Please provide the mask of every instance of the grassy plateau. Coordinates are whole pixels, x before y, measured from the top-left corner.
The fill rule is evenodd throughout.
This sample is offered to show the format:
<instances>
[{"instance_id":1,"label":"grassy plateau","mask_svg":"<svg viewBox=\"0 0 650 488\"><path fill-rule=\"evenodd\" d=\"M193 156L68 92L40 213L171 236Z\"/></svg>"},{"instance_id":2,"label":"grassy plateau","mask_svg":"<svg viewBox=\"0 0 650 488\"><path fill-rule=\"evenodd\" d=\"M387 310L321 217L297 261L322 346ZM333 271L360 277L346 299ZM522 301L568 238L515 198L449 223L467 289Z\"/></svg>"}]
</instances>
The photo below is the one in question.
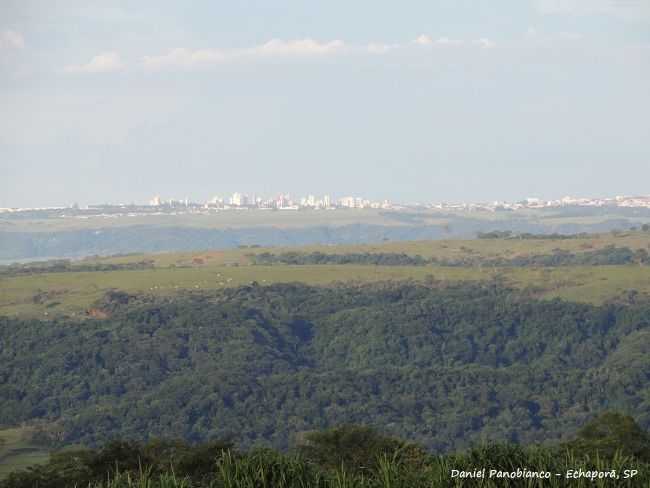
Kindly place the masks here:
<instances>
[{"instance_id":1,"label":"grassy plateau","mask_svg":"<svg viewBox=\"0 0 650 488\"><path fill-rule=\"evenodd\" d=\"M559 250L577 253L589 252L610 246L625 247L635 250L650 248L650 234L642 232L629 232L616 235L606 234L570 239L485 239L442 241L388 242L376 245L309 246L293 248L248 248L235 250L150 254L137 254L77 260L73 265L96 264L113 264L126 265L149 260L153 266L145 269L123 269L108 271L51 272L16 275L0 275L0 315L39 317L57 315L83 316L91 305L108 290L117 289L131 293L167 295L184 290L205 290L239 286L254 281L262 285L283 282L301 282L313 285L325 285L345 281L368 282L394 280L480 281L498 279L515 288L528 289L538 298L556 298L596 304L619 298L630 290L643 294L650 293L650 267L635 265L528 267L464 266L394 266L346 264L304 265L255 265L253 255L267 252L278 254L290 251L301 253L320 252L330 254L365 253L395 253L441 259L476 258L488 259L550 254Z\"/></svg>"}]
</instances>

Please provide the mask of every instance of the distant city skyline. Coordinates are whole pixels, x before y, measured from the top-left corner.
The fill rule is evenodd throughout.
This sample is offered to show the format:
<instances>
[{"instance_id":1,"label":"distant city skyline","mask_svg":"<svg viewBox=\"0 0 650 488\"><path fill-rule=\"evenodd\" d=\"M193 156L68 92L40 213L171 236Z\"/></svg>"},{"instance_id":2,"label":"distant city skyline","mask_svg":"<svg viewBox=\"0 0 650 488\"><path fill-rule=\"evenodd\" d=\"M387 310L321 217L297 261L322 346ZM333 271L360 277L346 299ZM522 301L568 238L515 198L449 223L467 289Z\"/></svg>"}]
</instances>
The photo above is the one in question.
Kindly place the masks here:
<instances>
[{"instance_id":1,"label":"distant city skyline","mask_svg":"<svg viewBox=\"0 0 650 488\"><path fill-rule=\"evenodd\" d=\"M294 198L289 193L276 193L273 197L238 192L234 192L228 196L214 196L209 199L200 200L188 198L166 198L156 195L145 203L141 202L118 203L112 202L95 203L81 206L76 202L70 205L42 207L0 207L0 214L25 211L55 209L96 210L109 207L140 208L157 208L174 210L183 209L212 211L242 208L247 209L278 209L283 210L316 209L329 210L338 209L381 209L388 210L419 207L431 209L467 211L491 211L552 208L576 206L589 207L615 207L650 208L650 195L621 195L605 197L586 197L566 196L555 199L548 199L537 197L530 197L514 201L503 199L491 201L438 201L402 202L385 199L379 201L366 198L358 194L339 197L330 194L320 195L308 194Z\"/></svg>"},{"instance_id":2,"label":"distant city skyline","mask_svg":"<svg viewBox=\"0 0 650 488\"><path fill-rule=\"evenodd\" d=\"M0 207L87 204L99 201L146 202L152 194L209 196L241 188L255 194L270 194L278 187L296 195L302 187L321 195L335 188L340 195L360 193L370 200L421 201L516 201L531 196L645 194L650 176L650 89L650 2L614 0L453 0L293 2L289 0L238 2L178 2L145 0L134 2L4 0L0 14Z\"/></svg>"}]
</instances>

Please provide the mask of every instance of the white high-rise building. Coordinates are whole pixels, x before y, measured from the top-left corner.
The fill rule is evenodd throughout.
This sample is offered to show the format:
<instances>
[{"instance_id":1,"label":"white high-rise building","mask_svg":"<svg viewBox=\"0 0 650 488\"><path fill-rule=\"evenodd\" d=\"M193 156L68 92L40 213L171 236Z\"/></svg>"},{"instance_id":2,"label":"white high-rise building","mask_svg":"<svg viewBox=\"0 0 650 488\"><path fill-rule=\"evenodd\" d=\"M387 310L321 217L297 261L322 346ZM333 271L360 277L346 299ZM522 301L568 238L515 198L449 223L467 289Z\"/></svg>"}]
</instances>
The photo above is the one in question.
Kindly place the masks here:
<instances>
[{"instance_id":1,"label":"white high-rise building","mask_svg":"<svg viewBox=\"0 0 650 488\"><path fill-rule=\"evenodd\" d=\"M353 208L354 208L355 204L355 198L353 197L344 197L339 200L340 205L344 207Z\"/></svg>"},{"instance_id":2,"label":"white high-rise building","mask_svg":"<svg viewBox=\"0 0 650 488\"><path fill-rule=\"evenodd\" d=\"M331 207L331 199L329 195L325 195L323 198L323 204L325 208L327 208Z\"/></svg>"},{"instance_id":3,"label":"white high-rise building","mask_svg":"<svg viewBox=\"0 0 650 488\"><path fill-rule=\"evenodd\" d=\"M150 200L149 205L154 206L161 206L162 204L161 197L158 195L156 195Z\"/></svg>"},{"instance_id":4,"label":"white high-rise building","mask_svg":"<svg viewBox=\"0 0 650 488\"><path fill-rule=\"evenodd\" d=\"M248 201L248 200L247 196L238 192L234 192L230 200L231 205L236 206L243 206L247 205Z\"/></svg>"}]
</instances>

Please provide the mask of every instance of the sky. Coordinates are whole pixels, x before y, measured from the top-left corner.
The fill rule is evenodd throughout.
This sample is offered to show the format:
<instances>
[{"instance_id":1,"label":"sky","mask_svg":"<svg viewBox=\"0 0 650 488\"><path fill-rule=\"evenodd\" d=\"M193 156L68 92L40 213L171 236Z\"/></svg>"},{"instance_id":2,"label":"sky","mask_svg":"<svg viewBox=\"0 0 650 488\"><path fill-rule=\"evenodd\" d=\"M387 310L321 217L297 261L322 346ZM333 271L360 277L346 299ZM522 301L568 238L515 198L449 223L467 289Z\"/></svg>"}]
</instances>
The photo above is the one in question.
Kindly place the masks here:
<instances>
[{"instance_id":1,"label":"sky","mask_svg":"<svg viewBox=\"0 0 650 488\"><path fill-rule=\"evenodd\" d=\"M353 196L411 202L520 200L527 197L650 195L650 1L646 0L327 0L154 1L0 0L0 207L32 207L102 203L144 203L154 196L200 200L232 193Z\"/></svg>"}]
</instances>

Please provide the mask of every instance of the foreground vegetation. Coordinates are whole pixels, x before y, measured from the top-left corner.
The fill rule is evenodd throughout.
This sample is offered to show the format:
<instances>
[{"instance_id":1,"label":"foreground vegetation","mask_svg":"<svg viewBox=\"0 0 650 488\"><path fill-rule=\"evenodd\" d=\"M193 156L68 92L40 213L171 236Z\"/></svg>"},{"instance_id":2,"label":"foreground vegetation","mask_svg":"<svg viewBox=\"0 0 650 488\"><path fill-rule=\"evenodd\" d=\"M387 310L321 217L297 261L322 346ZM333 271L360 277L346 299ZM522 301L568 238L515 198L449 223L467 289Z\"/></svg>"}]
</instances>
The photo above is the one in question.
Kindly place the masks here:
<instances>
[{"instance_id":1,"label":"foreground vegetation","mask_svg":"<svg viewBox=\"0 0 650 488\"><path fill-rule=\"evenodd\" d=\"M365 427L345 426L322 432L310 432L287 454L263 448L241 453L228 441L214 441L193 445L177 440L153 440L146 443L114 441L96 450L66 451L52 454L49 463L12 474L4 482L0 481L0 488L60 488L78 486L97 488L183 488L214 487L325 488L356 487L364 488L427 487L562 487L611 486L650 487L650 437L629 417L609 412L592 420L578 432L576 438L562 445L522 447L510 444L486 444L455 454L433 455L416 445L383 435Z\"/></svg>"}]
</instances>

